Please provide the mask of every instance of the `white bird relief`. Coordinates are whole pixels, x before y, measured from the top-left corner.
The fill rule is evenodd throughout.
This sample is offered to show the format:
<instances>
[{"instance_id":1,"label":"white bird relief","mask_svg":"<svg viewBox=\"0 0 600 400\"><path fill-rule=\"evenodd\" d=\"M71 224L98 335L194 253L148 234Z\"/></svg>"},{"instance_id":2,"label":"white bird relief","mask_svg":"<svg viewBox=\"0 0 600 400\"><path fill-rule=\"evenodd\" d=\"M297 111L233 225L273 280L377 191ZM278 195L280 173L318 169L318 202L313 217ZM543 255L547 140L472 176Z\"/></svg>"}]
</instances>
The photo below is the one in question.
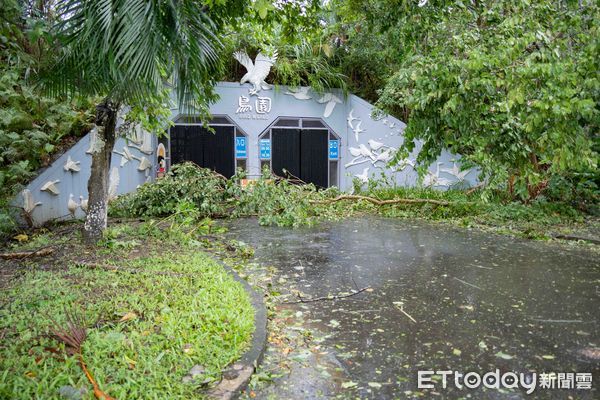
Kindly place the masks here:
<instances>
[{"instance_id":1,"label":"white bird relief","mask_svg":"<svg viewBox=\"0 0 600 400\"><path fill-rule=\"evenodd\" d=\"M331 93L325 93L321 98L316 101L321 104L325 104L326 102L326 106L323 114L324 118L328 118L332 113L337 103L342 103L342 102L338 97Z\"/></svg>"},{"instance_id":2,"label":"white bird relief","mask_svg":"<svg viewBox=\"0 0 600 400\"><path fill-rule=\"evenodd\" d=\"M359 118L354 117L353 113L354 111L354 109L351 109L347 118L347 122L349 127L352 129L354 129L354 127L352 123L354 120L358 120Z\"/></svg>"},{"instance_id":3,"label":"white bird relief","mask_svg":"<svg viewBox=\"0 0 600 400\"><path fill-rule=\"evenodd\" d=\"M369 138L368 143L372 150L377 151L381 148L385 146L384 143L371 139L370 140Z\"/></svg>"},{"instance_id":4,"label":"white bird relief","mask_svg":"<svg viewBox=\"0 0 600 400\"><path fill-rule=\"evenodd\" d=\"M382 162L386 164L392 159L393 155L393 149L391 148L387 148L380 153L376 155L375 154L375 158L372 162L373 166L374 165L378 162Z\"/></svg>"},{"instance_id":5,"label":"white bird relief","mask_svg":"<svg viewBox=\"0 0 600 400\"><path fill-rule=\"evenodd\" d=\"M435 186L449 187L453 182L448 179L439 177L440 170L440 166L444 162L437 162L436 171L434 174L427 170L427 175L423 179L423 186L428 187L437 187Z\"/></svg>"},{"instance_id":6,"label":"white bird relief","mask_svg":"<svg viewBox=\"0 0 600 400\"><path fill-rule=\"evenodd\" d=\"M408 158L406 158L404 159L399 161L393 168L394 171L396 172L403 171L406 167L410 166L414 169L416 164L415 163L414 161Z\"/></svg>"},{"instance_id":7,"label":"white bird relief","mask_svg":"<svg viewBox=\"0 0 600 400\"><path fill-rule=\"evenodd\" d=\"M111 200L117 197L117 192L120 181L120 177L119 170L117 167L112 167L109 179L108 200Z\"/></svg>"},{"instance_id":8,"label":"white bird relief","mask_svg":"<svg viewBox=\"0 0 600 400\"><path fill-rule=\"evenodd\" d=\"M302 87L298 89L290 89L284 93L287 95L291 95L298 100L308 100L313 98L308 93L308 92L310 88L308 87Z\"/></svg>"},{"instance_id":9,"label":"white bird relief","mask_svg":"<svg viewBox=\"0 0 600 400\"><path fill-rule=\"evenodd\" d=\"M144 132L142 127L141 124L137 124L133 127L134 128L129 130L127 134L127 138L131 141L137 144L141 144L143 140L144 136Z\"/></svg>"},{"instance_id":10,"label":"white bird relief","mask_svg":"<svg viewBox=\"0 0 600 400\"><path fill-rule=\"evenodd\" d=\"M65 171L78 172L79 172L81 168L80 168L79 164L81 163L78 161L73 161L70 155L69 155L67 160L63 168L64 168Z\"/></svg>"},{"instance_id":11,"label":"white bird relief","mask_svg":"<svg viewBox=\"0 0 600 400\"><path fill-rule=\"evenodd\" d=\"M367 168L364 168L362 173L360 174L355 174L354 176L360 180L362 184L367 183L368 183L369 177L368 173L369 169L369 167L365 167Z\"/></svg>"},{"instance_id":12,"label":"white bird relief","mask_svg":"<svg viewBox=\"0 0 600 400\"><path fill-rule=\"evenodd\" d=\"M133 148L137 149L141 152L147 154L151 154L153 153L152 142L152 137L151 133L144 131L143 133L143 137L141 146L134 144L130 144L129 146Z\"/></svg>"},{"instance_id":13,"label":"white bird relief","mask_svg":"<svg viewBox=\"0 0 600 400\"><path fill-rule=\"evenodd\" d=\"M74 219L76 210L79 208L79 204L78 203L74 201L72 192L71 194L70 192L69 198L67 204L67 208Z\"/></svg>"},{"instance_id":14,"label":"white bird relief","mask_svg":"<svg viewBox=\"0 0 600 400\"><path fill-rule=\"evenodd\" d=\"M83 199L83 196L80 195L79 197L80 199L80 206L83 211L87 214L88 208L88 199Z\"/></svg>"},{"instance_id":15,"label":"white bird relief","mask_svg":"<svg viewBox=\"0 0 600 400\"><path fill-rule=\"evenodd\" d=\"M113 150L113 152L119 155L121 155L121 159L120 166L121 167L125 166L128 162L133 160L134 158L133 154L130 152L127 146L123 146L123 151L122 153L115 150Z\"/></svg>"},{"instance_id":16,"label":"white bird relief","mask_svg":"<svg viewBox=\"0 0 600 400\"><path fill-rule=\"evenodd\" d=\"M360 133L365 132L365 130L361 128L362 121L359 121L355 127L353 128L353 132L355 136L355 140L358 142Z\"/></svg>"},{"instance_id":17,"label":"white bird relief","mask_svg":"<svg viewBox=\"0 0 600 400\"><path fill-rule=\"evenodd\" d=\"M92 154L99 153L103 148L105 144L104 140L102 139L98 133L98 129L96 125L90 132L90 138L89 147L87 151L85 152L88 154Z\"/></svg>"},{"instance_id":18,"label":"white bird relief","mask_svg":"<svg viewBox=\"0 0 600 400\"><path fill-rule=\"evenodd\" d=\"M152 166L149 160L144 156L140 158L135 156L133 156L133 158L141 162L138 166L137 170L141 172L145 171L147 177L149 175L149 171Z\"/></svg>"},{"instance_id":19,"label":"white bird relief","mask_svg":"<svg viewBox=\"0 0 600 400\"><path fill-rule=\"evenodd\" d=\"M44 184L40 189L42 191L47 191L52 194L54 195L58 195L61 193L60 192L56 184L60 182L60 180L56 180L52 181L49 181Z\"/></svg>"},{"instance_id":20,"label":"white bird relief","mask_svg":"<svg viewBox=\"0 0 600 400\"><path fill-rule=\"evenodd\" d=\"M374 154L363 144L359 144L359 148L362 156L363 156L372 160L376 159L375 158Z\"/></svg>"},{"instance_id":21,"label":"white bird relief","mask_svg":"<svg viewBox=\"0 0 600 400\"><path fill-rule=\"evenodd\" d=\"M25 189L21 192L23 199L23 205L22 207L24 211L27 215L30 215L37 206L42 205L42 203L40 202L34 202L33 196L30 190L29 189Z\"/></svg>"},{"instance_id":22,"label":"white bird relief","mask_svg":"<svg viewBox=\"0 0 600 400\"><path fill-rule=\"evenodd\" d=\"M457 166L456 161L453 161L453 168L451 169L446 168L442 168L441 171L447 173L456 177L458 182L463 182L468 174L472 171L471 169L464 171L460 171L459 167Z\"/></svg>"},{"instance_id":23,"label":"white bird relief","mask_svg":"<svg viewBox=\"0 0 600 400\"><path fill-rule=\"evenodd\" d=\"M238 51L233 54L234 58L246 68L247 72L240 81L240 85L248 82L253 85L253 88L249 90L249 95L256 95L261 90L268 90L273 87L264 81L269 73L277 58L277 52L274 53L272 57L268 57L259 52L255 59L254 64L245 51Z\"/></svg>"}]
</instances>

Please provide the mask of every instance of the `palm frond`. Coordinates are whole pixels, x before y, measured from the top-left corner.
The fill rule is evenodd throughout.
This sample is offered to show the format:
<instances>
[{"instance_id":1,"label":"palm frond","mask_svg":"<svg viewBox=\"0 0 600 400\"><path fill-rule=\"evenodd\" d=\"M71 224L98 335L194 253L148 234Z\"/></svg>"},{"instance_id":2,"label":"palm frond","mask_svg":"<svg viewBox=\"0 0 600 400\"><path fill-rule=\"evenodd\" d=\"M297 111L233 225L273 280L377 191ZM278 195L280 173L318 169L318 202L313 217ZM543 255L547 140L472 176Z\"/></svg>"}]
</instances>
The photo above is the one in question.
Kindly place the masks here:
<instances>
[{"instance_id":1,"label":"palm frond","mask_svg":"<svg viewBox=\"0 0 600 400\"><path fill-rule=\"evenodd\" d=\"M217 35L218 27L214 24L202 3L196 0L78 0L58 0L57 5L58 22L55 29L64 47L59 61L47 75L46 83L51 93L71 95L95 95L108 96L115 101L132 104L144 104L162 94L165 81L170 81L181 106L192 104L201 106L214 97L212 87L219 70L221 44Z\"/></svg>"}]
</instances>

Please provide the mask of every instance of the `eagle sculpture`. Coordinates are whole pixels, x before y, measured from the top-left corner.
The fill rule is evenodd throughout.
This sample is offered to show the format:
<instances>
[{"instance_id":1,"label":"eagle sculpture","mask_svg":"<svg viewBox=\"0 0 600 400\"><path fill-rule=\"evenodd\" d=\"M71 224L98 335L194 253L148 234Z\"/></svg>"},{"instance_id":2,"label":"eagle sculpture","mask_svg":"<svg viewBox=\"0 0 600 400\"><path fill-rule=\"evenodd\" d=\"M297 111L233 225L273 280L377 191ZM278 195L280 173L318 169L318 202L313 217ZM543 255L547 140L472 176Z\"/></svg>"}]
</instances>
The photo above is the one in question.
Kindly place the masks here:
<instances>
[{"instance_id":1,"label":"eagle sculpture","mask_svg":"<svg viewBox=\"0 0 600 400\"><path fill-rule=\"evenodd\" d=\"M253 87L249 92L250 95L256 95L261 89L266 90L271 89L272 86L266 83L264 79L268 76L271 67L275 62L277 58L277 52L274 53L272 57L268 57L259 52L255 59L254 64L245 51L238 51L234 53L234 58L242 64L246 68L247 72L240 81L241 85L246 82L252 83Z\"/></svg>"}]
</instances>

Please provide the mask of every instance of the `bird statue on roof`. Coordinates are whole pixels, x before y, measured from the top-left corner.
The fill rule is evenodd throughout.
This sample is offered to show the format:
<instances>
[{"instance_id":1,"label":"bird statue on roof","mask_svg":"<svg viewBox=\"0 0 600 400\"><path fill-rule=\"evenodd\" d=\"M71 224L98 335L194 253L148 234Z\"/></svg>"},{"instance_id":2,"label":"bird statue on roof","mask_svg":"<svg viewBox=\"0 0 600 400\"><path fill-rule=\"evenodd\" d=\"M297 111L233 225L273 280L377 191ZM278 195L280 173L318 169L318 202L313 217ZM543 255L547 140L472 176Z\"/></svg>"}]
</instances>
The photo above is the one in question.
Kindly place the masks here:
<instances>
[{"instance_id":1,"label":"bird statue on roof","mask_svg":"<svg viewBox=\"0 0 600 400\"><path fill-rule=\"evenodd\" d=\"M264 81L269 73L277 58L277 52L275 51L271 57L266 56L260 52L258 54L255 59L254 63L245 51L238 51L233 54L234 58L242 64L246 68L247 72L240 81L240 85L247 82L252 83L253 87L249 92L250 95L256 95L261 90L268 90L273 87Z\"/></svg>"}]
</instances>

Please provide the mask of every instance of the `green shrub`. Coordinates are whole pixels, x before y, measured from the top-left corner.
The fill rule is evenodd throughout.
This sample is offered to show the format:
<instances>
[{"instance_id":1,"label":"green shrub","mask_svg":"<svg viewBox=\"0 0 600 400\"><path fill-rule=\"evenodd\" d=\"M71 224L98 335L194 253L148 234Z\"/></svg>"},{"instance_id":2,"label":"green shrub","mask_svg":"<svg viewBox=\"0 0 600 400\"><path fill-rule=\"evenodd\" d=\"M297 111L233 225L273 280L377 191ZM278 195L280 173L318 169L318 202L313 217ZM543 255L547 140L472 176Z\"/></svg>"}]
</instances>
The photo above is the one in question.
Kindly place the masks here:
<instances>
[{"instance_id":1,"label":"green shrub","mask_svg":"<svg viewBox=\"0 0 600 400\"><path fill-rule=\"evenodd\" d=\"M195 206L197 218L214 217L235 217L258 216L260 223L264 225L297 226L315 223L318 219L327 216L327 207L315 205L310 201L321 199L337 191L333 189L318 191L314 185L295 185L286 180L277 179L266 170L261 179L252 182L247 188L243 189L240 183L245 174L241 171L229 180L209 169L201 168L190 162L174 165L172 170L163 178L154 183L143 184L136 192L121 197L111 203L110 212L111 216L130 217L160 217L180 212L182 203L188 203Z\"/></svg>"}]
</instances>

